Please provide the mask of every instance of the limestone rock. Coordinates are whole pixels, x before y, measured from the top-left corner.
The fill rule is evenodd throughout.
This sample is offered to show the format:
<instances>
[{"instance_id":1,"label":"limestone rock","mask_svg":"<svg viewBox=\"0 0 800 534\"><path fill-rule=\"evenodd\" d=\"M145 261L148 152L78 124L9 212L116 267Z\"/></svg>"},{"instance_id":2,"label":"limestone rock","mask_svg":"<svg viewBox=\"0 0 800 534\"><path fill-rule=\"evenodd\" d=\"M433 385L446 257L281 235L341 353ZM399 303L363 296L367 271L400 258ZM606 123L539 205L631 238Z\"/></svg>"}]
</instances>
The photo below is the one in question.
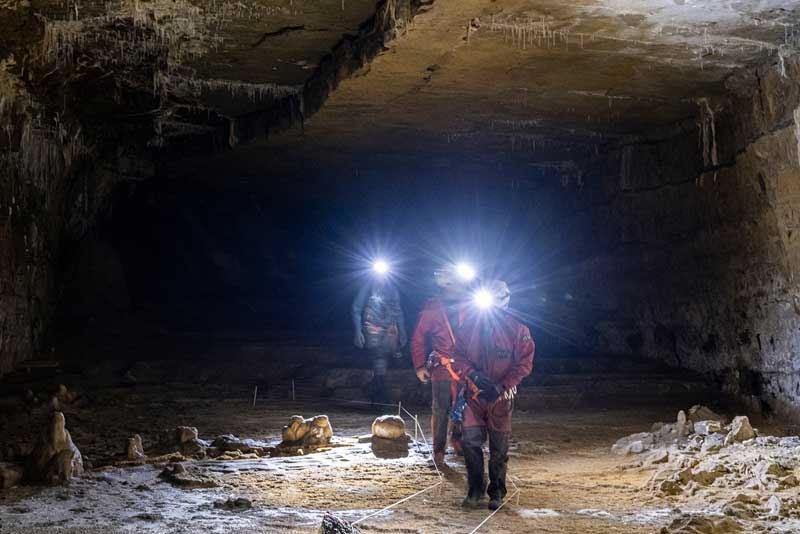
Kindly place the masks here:
<instances>
[{"instance_id":1,"label":"limestone rock","mask_svg":"<svg viewBox=\"0 0 800 534\"><path fill-rule=\"evenodd\" d=\"M667 527L661 529L661 534L736 534L744 532L740 524L736 521L730 518L715 518L700 516L685 516L675 520Z\"/></svg>"},{"instance_id":2,"label":"limestone rock","mask_svg":"<svg viewBox=\"0 0 800 534\"><path fill-rule=\"evenodd\" d=\"M125 454L126 460L133 461L139 461L144 460L145 456L141 437L139 434L135 434L128 438L126 448L126 452Z\"/></svg>"},{"instance_id":3,"label":"limestone rock","mask_svg":"<svg viewBox=\"0 0 800 534\"><path fill-rule=\"evenodd\" d=\"M58 483L69 481L72 477L81 475L83 471L83 463L81 454L74 444L68 431L65 426L65 419L62 412L54 412L51 417L49 425L42 433L27 462L25 477L29 482Z\"/></svg>"},{"instance_id":4,"label":"limestone rock","mask_svg":"<svg viewBox=\"0 0 800 534\"><path fill-rule=\"evenodd\" d=\"M341 519L329 513L326 513L323 518L320 528L318 530L318 534L361 534L361 531L356 527L352 525L347 521Z\"/></svg>"},{"instance_id":5,"label":"limestone rock","mask_svg":"<svg viewBox=\"0 0 800 534\"><path fill-rule=\"evenodd\" d=\"M219 436L213 440L211 446L221 451L227 452L232 451L239 451L244 453L248 453L252 452L261 453L263 448L256 441L249 439L241 439L233 435L228 434Z\"/></svg>"},{"instance_id":6,"label":"limestone rock","mask_svg":"<svg viewBox=\"0 0 800 534\"><path fill-rule=\"evenodd\" d=\"M653 434L646 432L642 432L621 438L612 446L611 451L612 453L623 456L640 453L651 448L654 443L654 439Z\"/></svg>"},{"instance_id":7,"label":"limestone rock","mask_svg":"<svg viewBox=\"0 0 800 534\"><path fill-rule=\"evenodd\" d=\"M190 489L195 488L210 488L218 486L217 482L211 478L202 474L188 471L181 463L176 463L166 466L159 476L159 477L178 487Z\"/></svg>"},{"instance_id":8,"label":"limestone rock","mask_svg":"<svg viewBox=\"0 0 800 534\"><path fill-rule=\"evenodd\" d=\"M702 436L706 436L715 433L722 432L722 423L718 421L712 420L702 420L694 423L693 427L694 433Z\"/></svg>"},{"instance_id":9,"label":"limestone rock","mask_svg":"<svg viewBox=\"0 0 800 534\"><path fill-rule=\"evenodd\" d=\"M700 405L694 405L689 409L688 418L693 421L717 421L724 425L727 419L723 416L704 406Z\"/></svg>"},{"instance_id":10,"label":"limestone rock","mask_svg":"<svg viewBox=\"0 0 800 534\"><path fill-rule=\"evenodd\" d=\"M333 435L329 419L327 415L320 415L307 419L295 414L291 419L289 424L283 427L282 434L282 445L287 446L317 446L329 444Z\"/></svg>"},{"instance_id":11,"label":"limestone rock","mask_svg":"<svg viewBox=\"0 0 800 534\"><path fill-rule=\"evenodd\" d=\"M372 435L379 438L393 440L404 438L406 434L404 421L400 416L394 415L384 415L375 419L372 425Z\"/></svg>"},{"instance_id":12,"label":"limestone rock","mask_svg":"<svg viewBox=\"0 0 800 534\"><path fill-rule=\"evenodd\" d=\"M66 385L60 384L57 389L55 396L59 402L68 404L72 404L77 398L77 394L69 390Z\"/></svg>"},{"instance_id":13,"label":"limestone rock","mask_svg":"<svg viewBox=\"0 0 800 534\"><path fill-rule=\"evenodd\" d=\"M701 446L701 453L706 454L713 452L719 451L724 445L725 441L725 436L718 434L712 434L705 437Z\"/></svg>"},{"instance_id":14,"label":"limestone rock","mask_svg":"<svg viewBox=\"0 0 800 534\"><path fill-rule=\"evenodd\" d=\"M20 483L24 475L24 466L20 464L7 462L0 462L0 489L7 489L15 486Z\"/></svg>"},{"instance_id":15,"label":"limestone rock","mask_svg":"<svg viewBox=\"0 0 800 534\"><path fill-rule=\"evenodd\" d=\"M176 428L176 438L178 443L181 444L189 443L198 439L198 431L196 427L180 426Z\"/></svg>"},{"instance_id":16,"label":"limestone rock","mask_svg":"<svg viewBox=\"0 0 800 534\"><path fill-rule=\"evenodd\" d=\"M755 437L755 432L751 426L747 416L736 416L733 420L730 426L730 429L725 439L725 446L738 442L742 442L751 439Z\"/></svg>"},{"instance_id":17,"label":"limestone rock","mask_svg":"<svg viewBox=\"0 0 800 534\"><path fill-rule=\"evenodd\" d=\"M766 504L766 514L769 518L773 519L777 519L781 516L782 504L781 499L776 495L771 495Z\"/></svg>"},{"instance_id":18,"label":"limestone rock","mask_svg":"<svg viewBox=\"0 0 800 534\"><path fill-rule=\"evenodd\" d=\"M235 498L231 497L224 501L218 501L214 503L214 508L221 508L234 511L239 511L248 509L252 507L252 502L248 499L241 497Z\"/></svg>"}]
</instances>

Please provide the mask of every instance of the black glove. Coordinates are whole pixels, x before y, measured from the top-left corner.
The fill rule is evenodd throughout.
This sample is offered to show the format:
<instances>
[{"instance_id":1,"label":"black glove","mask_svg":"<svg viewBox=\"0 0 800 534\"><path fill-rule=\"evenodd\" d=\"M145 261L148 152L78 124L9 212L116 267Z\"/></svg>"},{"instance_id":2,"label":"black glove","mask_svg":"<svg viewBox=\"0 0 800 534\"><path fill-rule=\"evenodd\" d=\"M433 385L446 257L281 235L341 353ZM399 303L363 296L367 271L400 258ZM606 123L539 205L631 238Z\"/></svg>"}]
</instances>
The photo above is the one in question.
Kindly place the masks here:
<instances>
[{"instance_id":1,"label":"black glove","mask_svg":"<svg viewBox=\"0 0 800 534\"><path fill-rule=\"evenodd\" d=\"M486 375L478 371L473 371L470 376L470 380L476 385L481 392L478 397L488 403L494 402L501 394L500 388Z\"/></svg>"}]
</instances>

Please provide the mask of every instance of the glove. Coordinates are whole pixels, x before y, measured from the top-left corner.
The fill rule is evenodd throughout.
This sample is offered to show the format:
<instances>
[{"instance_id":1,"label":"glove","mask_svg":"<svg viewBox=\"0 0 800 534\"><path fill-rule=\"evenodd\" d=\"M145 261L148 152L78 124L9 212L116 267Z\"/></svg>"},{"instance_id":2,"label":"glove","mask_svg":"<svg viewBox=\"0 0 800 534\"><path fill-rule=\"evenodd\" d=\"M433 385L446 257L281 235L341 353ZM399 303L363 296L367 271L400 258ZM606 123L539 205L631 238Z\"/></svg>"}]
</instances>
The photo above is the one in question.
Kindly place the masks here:
<instances>
[{"instance_id":1,"label":"glove","mask_svg":"<svg viewBox=\"0 0 800 534\"><path fill-rule=\"evenodd\" d=\"M357 348L361 349L364 347L365 343L365 337L363 333L364 332L359 331L355 333L354 340L354 344Z\"/></svg>"},{"instance_id":2,"label":"glove","mask_svg":"<svg viewBox=\"0 0 800 534\"><path fill-rule=\"evenodd\" d=\"M470 378L481 391L478 397L488 403L494 402L502 393L499 388L489 377L482 373L475 370L470 376Z\"/></svg>"},{"instance_id":3,"label":"glove","mask_svg":"<svg viewBox=\"0 0 800 534\"><path fill-rule=\"evenodd\" d=\"M428 383L430 379L430 374L427 368L423 367L420 367L420 368L416 370L416 375L419 380L424 384Z\"/></svg>"}]
</instances>

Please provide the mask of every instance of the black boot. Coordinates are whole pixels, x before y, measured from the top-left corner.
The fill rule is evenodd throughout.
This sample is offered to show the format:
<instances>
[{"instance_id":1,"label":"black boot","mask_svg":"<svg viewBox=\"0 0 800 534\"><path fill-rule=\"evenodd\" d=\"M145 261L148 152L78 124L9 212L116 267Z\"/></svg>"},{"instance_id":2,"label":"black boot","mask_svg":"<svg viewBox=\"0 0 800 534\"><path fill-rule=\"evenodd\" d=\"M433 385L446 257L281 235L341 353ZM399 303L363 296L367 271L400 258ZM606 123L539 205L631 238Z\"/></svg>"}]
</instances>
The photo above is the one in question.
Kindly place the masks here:
<instances>
[{"instance_id":1,"label":"black boot","mask_svg":"<svg viewBox=\"0 0 800 534\"><path fill-rule=\"evenodd\" d=\"M463 429L463 448L464 458L467 470L469 490L467 496L462 504L465 507L477 507L485 492L484 471L484 462L482 446L485 439L485 429L481 427L468 427Z\"/></svg>"},{"instance_id":2,"label":"black boot","mask_svg":"<svg viewBox=\"0 0 800 534\"><path fill-rule=\"evenodd\" d=\"M489 433L489 446L490 450L489 469L489 483L488 492L490 500L488 507L492 510L498 509L507 495L506 482L508 455L509 434L490 430Z\"/></svg>"}]
</instances>

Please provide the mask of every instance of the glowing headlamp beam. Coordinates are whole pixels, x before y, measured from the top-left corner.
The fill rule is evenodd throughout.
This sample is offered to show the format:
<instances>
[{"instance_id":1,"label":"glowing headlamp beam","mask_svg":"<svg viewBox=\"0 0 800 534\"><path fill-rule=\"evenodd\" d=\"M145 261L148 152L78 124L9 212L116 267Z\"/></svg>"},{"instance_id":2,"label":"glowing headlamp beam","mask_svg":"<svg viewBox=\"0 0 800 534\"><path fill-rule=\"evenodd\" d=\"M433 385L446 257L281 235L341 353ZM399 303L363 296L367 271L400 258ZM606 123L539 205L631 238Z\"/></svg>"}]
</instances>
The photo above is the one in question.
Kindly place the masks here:
<instances>
[{"instance_id":1,"label":"glowing headlamp beam","mask_svg":"<svg viewBox=\"0 0 800 534\"><path fill-rule=\"evenodd\" d=\"M382 259L379 259L373 262L372 267L374 272L380 275L384 275L388 273L390 269L388 262Z\"/></svg>"},{"instance_id":2,"label":"glowing headlamp beam","mask_svg":"<svg viewBox=\"0 0 800 534\"><path fill-rule=\"evenodd\" d=\"M476 292L473 297L474 303L479 309L486 310L490 309L494 304L494 299L491 293L488 290L482 289Z\"/></svg>"},{"instance_id":3,"label":"glowing headlamp beam","mask_svg":"<svg viewBox=\"0 0 800 534\"><path fill-rule=\"evenodd\" d=\"M465 262L461 262L456 265L456 273L461 280L467 282L471 281L476 277L476 272L473 266Z\"/></svg>"}]
</instances>

